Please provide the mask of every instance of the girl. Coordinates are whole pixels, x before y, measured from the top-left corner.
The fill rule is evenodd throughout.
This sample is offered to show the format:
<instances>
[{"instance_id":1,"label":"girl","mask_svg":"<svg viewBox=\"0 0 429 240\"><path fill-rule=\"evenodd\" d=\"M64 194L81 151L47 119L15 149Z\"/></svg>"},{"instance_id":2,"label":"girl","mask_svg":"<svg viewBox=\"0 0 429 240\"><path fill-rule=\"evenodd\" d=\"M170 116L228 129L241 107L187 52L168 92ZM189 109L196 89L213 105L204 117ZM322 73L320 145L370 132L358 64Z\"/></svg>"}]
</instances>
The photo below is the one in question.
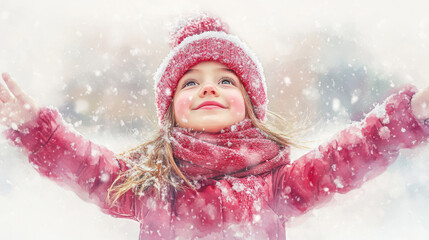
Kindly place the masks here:
<instances>
[{"instance_id":1,"label":"girl","mask_svg":"<svg viewBox=\"0 0 429 240\"><path fill-rule=\"evenodd\" d=\"M263 70L254 54L236 37L228 33L227 26L217 18L201 15L183 22L172 34L170 40L173 49L160 66L155 76L156 103L160 129L155 139L120 155L116 155L104 147L96 145L74 132L72 127L65 123L56 108L40 108L25 94L7 74L2 75L8 89L2 86L0 94L0 111L2 123L11 128L3 134L18 146L27 150L31 163L41 174L74 190L81 198L99 205L104 212L117 217L131 218L140 222L140 239L285 239L285 224L291 217L303 214L316 206L329 200L335 192L344 193L360 186L364 181L382 172L396 157L400 148L412 148L427 140L429 133L429 88L417 93L413 87L406 87L388 98L362 121L340 132L330 141L293 162L289 160L289 148L294 144L288 136L271 129L266 122L267 108L267 95Z\"/></svg>"}]
</instances>

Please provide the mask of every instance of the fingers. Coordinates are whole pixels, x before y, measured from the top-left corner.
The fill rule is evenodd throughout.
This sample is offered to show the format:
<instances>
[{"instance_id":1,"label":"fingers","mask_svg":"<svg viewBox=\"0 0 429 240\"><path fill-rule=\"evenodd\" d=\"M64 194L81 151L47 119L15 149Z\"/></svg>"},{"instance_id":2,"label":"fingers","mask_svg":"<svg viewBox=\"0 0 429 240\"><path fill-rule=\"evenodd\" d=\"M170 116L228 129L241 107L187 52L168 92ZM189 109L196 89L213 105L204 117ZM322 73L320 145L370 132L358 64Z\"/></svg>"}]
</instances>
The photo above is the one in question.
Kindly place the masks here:
<instances>
[{"instance_id":1,"label":"fingers","mask_svg":"<svg viewBox=\"0 0 429 240\"><path fill-rule=\"evenodd\" d=\"M8 95L7 95L5 100L9 101L12 100L17 100L22 103L24 104L28 104L31 106L33 106L33 100L26 94L25 94L15 81L11 78L9 74L5 73L3 73L2 76L9 90L12 94L12 96L8 91ZM0 97L1 99L1 95Z\"/></svg>"},{"instance_id":2,"label":"fingers","mask_svg":"<svg viewBox=\"0 0 429 240\"><path fill-rule=\"evenodd\" d=\"M21 89L17 84L9 75L10 74L5 73L2 75L9 90L12 94L15 97L19 100L21 101L26 99L22 99L26 96Z\"/></svg>"},{"instance_id":3,"label":"fingers","mask_svg":"<svg viewBox=\"0 0 429 240\"><path fill-rule=\"evenodd\" d=\"M10 78L10 75L7 73L2 73L2 75L3 79Z\"/></svg>"},{"instance_id":4,"label":"fingers","mask_svg":"<svg viewBox=\"0 0 429 240\"><path fill-rule=\"evenodd\" d=\"M9 91L4 85L0 83L0 101L4 103L5 102L7 102L11 100L12 96ZM10 77L7 73L3 73L2 76L5 83L10 79Z\"/></svg>"},{"instance_id":5,"label":"fingers","mask_svg":"<svg viewBox=\"0 0 429 240\"><path fill-rule=\"evenodd\" d=\"M411 101L411 105L413 113L418 119L425 119L429 118L429 87L427 87L427 88L421 91L416 93L413 97Z\"/></svg>"}]
</instances>

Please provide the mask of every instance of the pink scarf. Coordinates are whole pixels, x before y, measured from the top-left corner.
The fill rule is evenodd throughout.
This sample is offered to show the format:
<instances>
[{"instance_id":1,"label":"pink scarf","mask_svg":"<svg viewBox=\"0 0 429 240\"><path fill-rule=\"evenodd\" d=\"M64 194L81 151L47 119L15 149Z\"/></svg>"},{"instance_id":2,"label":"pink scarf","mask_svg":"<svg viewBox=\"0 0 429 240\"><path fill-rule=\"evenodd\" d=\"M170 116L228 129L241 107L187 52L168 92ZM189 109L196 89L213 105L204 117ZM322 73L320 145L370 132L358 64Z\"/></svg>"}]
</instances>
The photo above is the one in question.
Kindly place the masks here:
<instances>
[{"instance_id":1,"label":"pink scarf","mask_svg":"<svg viewBox=\"0 0 429 240\"><path fill-rule=\"evenodd\" d=\"M218 178L227 175L237 177L241 177L249 175L259 175L270 171L274 168L289 162L289 147L281 148L274 142L266 138L260 129L254 127L249 119L247 119L239 123L229 127L216 134L192 131L183 128L175 127L172 132L172 141L174 156L179 167L187 178L194 180L208 178Z\"/></svg>"}]
</instances>

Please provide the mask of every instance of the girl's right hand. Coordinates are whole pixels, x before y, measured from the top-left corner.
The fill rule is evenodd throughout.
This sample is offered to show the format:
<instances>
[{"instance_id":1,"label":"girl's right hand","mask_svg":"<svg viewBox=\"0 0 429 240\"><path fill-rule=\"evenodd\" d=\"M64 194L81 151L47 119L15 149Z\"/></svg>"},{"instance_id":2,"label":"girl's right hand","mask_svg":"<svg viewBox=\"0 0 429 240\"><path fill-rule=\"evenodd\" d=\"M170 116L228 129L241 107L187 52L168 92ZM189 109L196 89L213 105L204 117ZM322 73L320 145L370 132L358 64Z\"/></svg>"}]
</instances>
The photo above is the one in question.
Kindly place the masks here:
<instances>
[{"instance_id":1,"label":"girl's right hand","mask_svg":"<svg viewBox=\"0 0 429 240\"><path fill-rule=\"evenodd\" d=\"M10 75L6 73L2 73L2 77L7 87L0 83L0 123L8 127L16 130L23 124L30 121L34 120L37 116L40 108L37 105L33 99L23 92L13 79L11 79Z\"/></svg>"}]
</instances>

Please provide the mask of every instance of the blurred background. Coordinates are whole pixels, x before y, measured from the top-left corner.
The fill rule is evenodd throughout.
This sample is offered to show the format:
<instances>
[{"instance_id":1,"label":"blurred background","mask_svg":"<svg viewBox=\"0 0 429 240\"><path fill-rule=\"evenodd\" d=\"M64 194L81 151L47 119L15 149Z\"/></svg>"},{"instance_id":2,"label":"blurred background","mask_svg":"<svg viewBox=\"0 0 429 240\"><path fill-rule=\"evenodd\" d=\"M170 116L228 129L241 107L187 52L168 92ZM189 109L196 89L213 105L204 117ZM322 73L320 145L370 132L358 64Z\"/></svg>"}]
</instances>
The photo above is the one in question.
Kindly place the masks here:
<instances>
[{"instance_id":1,"label":"blurred background","mask_svg":"<svg viewBox=\"0 0 429 240\"><path fill-rule=\"evenodd\" d=\"M308 132L303 139L312 141L306 146L315 147L352 122L361 120L373 107L405 84L413 84L420 88L428 86L429 64L429 18L427 1L362 0L358 1L258 1L254 0L226 1L97 1L24 1L0 0L0 72L9 72L22 88L42 106L53 106L58 108L66 121L84 136L117 152L121 152L147 139L157 128L153 86L153 74L170 49L167 42L169 30L178 18L200 11L205 11L220 17L229 24L232 33L239 36L256 54L264 67L270 103L269 109L296 121L306 120ZM412 150L403 151L398 160L384 173L361 188L344 195L338 195L326 205L288 223L287 239L429 239L429 145ZM102 214L97 207L82 201L70 191L62 188L37 174L28 163L24 154L1 138L0 165L0 239L138 239L139 225L133 221L113 218ZM306 151L294 148L293 153L294 160Z\"/></svg>"}]
</instances>

